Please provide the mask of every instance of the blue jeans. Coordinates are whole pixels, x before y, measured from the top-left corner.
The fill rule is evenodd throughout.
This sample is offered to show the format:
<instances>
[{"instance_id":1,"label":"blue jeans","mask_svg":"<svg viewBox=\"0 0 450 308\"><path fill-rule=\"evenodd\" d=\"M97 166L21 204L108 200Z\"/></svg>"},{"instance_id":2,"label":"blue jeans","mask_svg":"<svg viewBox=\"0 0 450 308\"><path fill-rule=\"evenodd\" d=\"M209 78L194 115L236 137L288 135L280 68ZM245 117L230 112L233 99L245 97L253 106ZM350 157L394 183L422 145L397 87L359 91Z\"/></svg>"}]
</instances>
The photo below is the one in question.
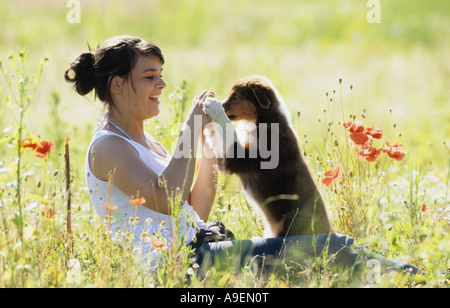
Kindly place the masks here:
<instances>
[{"instance_id":1,"label":"blue jeans","mask_svg":"<svg viewBox=\"0 0 450 308\"><path fill-rule=\"evenodd\" d=\"M414 274L418 271L418 268L408 263L401 261L395 261L370 252L363 248L355 245L355 240L347 236L335 233L297 236L292 236L284 238L256 238L244 240L239 240L215 242L206 243L196 249L195 256L195 260L201 266L208 264L220 265L229 264L241 267L254 264L265 269L272 268L277 261L287 262L291 262L295 264L307 264L307 260L316 257L323 256L332 258L336 264L359 269L369 260L376 260L382 268L400 271L407 271Z\"/></svg>"}]
</instances>

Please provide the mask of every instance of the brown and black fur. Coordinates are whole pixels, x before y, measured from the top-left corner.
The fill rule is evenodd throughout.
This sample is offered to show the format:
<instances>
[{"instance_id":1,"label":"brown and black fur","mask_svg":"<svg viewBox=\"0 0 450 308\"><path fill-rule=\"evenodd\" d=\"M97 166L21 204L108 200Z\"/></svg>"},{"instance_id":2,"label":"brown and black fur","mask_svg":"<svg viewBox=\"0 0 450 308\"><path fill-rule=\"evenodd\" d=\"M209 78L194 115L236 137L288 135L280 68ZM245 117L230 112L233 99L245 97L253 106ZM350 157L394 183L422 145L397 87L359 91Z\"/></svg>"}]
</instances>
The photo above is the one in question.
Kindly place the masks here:
<instances>
[{"instance_id":1,"label":"brown and black fur","mask_svg":"<svg viewBox=\"0 0 450 308\"><path fill-rule=\"evenodd\" d=\"M264 159L258 153L257 158L249 158L248 148L245 148L246 152L245 158L231 158L227 156L219 161L221 168L231 174L235 174L240 178L243 188L261 208L272 231L273 237L326 233L331 232L332 228L327 213L324 202L303 157L295 134L290 124L288 117L283 113L284 103L277 91L269 80L260 76L251 76L235 82L230 93L222 105L230 121L243 120L255 122L258 131L260 123L267 123L268 131L267 135L270 139L270 123L279 123L279 165L274 169L262 169L260 164ZM241 145L238 141L233 144L235 152ZM272 144L269 139L268 145Z\"/></svg>"}]
</instances>

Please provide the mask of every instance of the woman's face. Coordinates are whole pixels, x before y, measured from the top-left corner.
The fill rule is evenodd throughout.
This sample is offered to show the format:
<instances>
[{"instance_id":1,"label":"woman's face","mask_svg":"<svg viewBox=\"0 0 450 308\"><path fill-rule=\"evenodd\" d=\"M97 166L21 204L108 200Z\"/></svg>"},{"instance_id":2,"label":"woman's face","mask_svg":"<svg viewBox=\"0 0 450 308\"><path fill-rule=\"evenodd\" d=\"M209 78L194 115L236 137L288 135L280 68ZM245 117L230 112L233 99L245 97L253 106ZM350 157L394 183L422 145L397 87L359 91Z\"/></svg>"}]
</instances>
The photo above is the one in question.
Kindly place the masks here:
<instances>
[{"instance_id":1,"label":"woman's face","mask_svg":"<svg viewBox=\"0 0 450 308\"><path fill-rule=\"evenodd\" d=\"M158 115L160 111L159 108L160 103L159 98L163 90L166 86L162 78L161 72L163 71L162 65L158 57L151 55L146 56L139 56L133 69L132 70L128 79L124 84L124 96L130 102L129 111L131 116L140 119L147 119Z\"/></svg>"}]
</instances>

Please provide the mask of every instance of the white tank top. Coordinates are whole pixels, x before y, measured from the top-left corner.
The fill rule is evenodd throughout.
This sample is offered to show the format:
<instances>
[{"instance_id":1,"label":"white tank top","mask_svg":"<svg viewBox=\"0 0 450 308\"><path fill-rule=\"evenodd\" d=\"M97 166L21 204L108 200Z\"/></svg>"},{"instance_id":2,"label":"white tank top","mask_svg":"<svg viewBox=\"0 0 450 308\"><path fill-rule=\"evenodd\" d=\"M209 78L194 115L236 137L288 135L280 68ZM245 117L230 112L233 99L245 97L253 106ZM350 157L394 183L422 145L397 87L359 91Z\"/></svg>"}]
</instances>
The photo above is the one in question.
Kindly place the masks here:
<instances>
[{"instance_id":1,"label":"white tank top","mask_svg":"<svg viewBox=\"0 0 450 308\"><path fill-rule=\"evenodd\" d=\"M116 136L125 140L137 151L139 156L146 165L159 175L163 173L171 160L171 156L162 157L129 138L122 130L112 123L115 126L124 133L127 137L122 136L113 132L105 130L101 130L95 133L87 151L85 170L86 170L86 179L91 199L93 203L96 213L103 219L108 215L113 217L110 230L113 237L120 233L120 237L124 236L127 232L134 235L135 244L142 244L146 253L152 246L148 244L150 235L156 235L161 234L169 247L174 237L174 230L173 222L177 220L174 217L157 212L143 206L136 206L128 204L131 198L111 183L103 181L94 176L90 166L89 157L90 147L98 140L106 136ZM193 236L197 233L187 220L185 215L181 215L179 225L178 236L180 237L184 234L186 244L192 241ZM195 225L199 229L203 229L205 224L189 204L185 202L183 207L185 212L190 216ZM119 207L117 209L109 212L103 206L105 203ZM153 141L157 142L150 134L146 133L146 137ZM104 222L108 225L111 219ZM145 238L145 242L140 240Z\"/></svg>"}]
</instances>

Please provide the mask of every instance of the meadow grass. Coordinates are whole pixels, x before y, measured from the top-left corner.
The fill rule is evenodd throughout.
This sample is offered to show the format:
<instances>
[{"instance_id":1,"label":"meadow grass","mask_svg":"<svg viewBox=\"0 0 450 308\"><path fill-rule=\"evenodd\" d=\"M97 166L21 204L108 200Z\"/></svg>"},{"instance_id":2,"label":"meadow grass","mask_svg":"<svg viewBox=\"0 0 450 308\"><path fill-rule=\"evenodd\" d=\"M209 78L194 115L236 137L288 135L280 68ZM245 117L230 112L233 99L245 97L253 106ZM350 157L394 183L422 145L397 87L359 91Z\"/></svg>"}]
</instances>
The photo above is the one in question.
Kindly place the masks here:
<instances>
[{"instance_id":1,"label":"meadow grass","mask_svg":"<svg viewBox=\"0 0 450 308\"><path fill-rule=\"evenodd\" d=\"M18 106L20 117L16 124L2 132L1 140L10 150L12 161L2 161L1 218L1 286L42 287L96 286L101 287L276 287L282 286L337 287L353 285L346 271L335 267L325 259L318 258L309 266L279 264L272 274L261 276L251 263L235 275L236 267L232 257L226 266L212 266L202 269L202 275L196 275L195 264L190 263L191 251L179 241L161 251L162 258L157 269L149 274L139 263L139 257L133 253L133 231L112 235L107 227L110 222L101 220L94 212L83 181L65 178L71 168L64 168L64 156L51 151L44 157L38 157L19 141L29 135L23 131L23 120L27 111L19 97L28 97L31 104L30 85L22 83L29 78L25 69L13 67L17 74L17 84L11 83L10 92L17 90L20 95L11 97ZM358 239L360 244L394 259L400 259L414 263L423 270L423 274L406 278L401 274L385 276L375 286L445 286L448 282L448 258L450 247L448 239L448 176L443 183L433 171L424 175L414 167L404 166L406 172L399 172L402 163L394 162L386 156L375 162L369 162L356 158L344 127L345 119L344 102L327 97L333 106L324 111L325 137L323 150L318 157L305 151L305 155L317 172L317 183L323 179L325 170L338 163L342 166L341 174L330 188L323 188L333 220L339 230ZM219 181L219 191L210 219L224 222L240 239L262 236L264 227L261 217L249 204L237 181L222 174ZM171 94L173 118L183 119L186 102L186 83ZM175 122L154 126L153 135L172 136ZM71 210L67 209L69 194L71 198ZM19 61L23 62L23 54L19 53ZM173 204L174 212L181 207ZM357 121L351 113L348 118ZM53 122L60 121L54 116ZM10 103L8 109L14 109Z\"/></svg>"},{"instance_id":2,"label":"meadow grass","mask_svg":"<svg viewBox=\"0 0 450 308\"><path fill-rule=\"evenodd\" d=\"M121 1L83 3L81 24L66 23L66 6L49 0L31 4L26 1L1 2L0 24L5 31L1 33L0 57L3 74L0 85L0 287L345 287L349 286L398 287L448 287L450 247L449 235L450 171L450 114L448 110L448 67L446 52L448 48L448 11L440 1L412 4L407 1L383 2L382 21L379 25L368 24L365 19L367 8L348 1L296 1L264 2L255 7L248 1L230 1L128 2L126 11ZM176 140L178 126L183 120L191 99L203 89L213 89L220 98L226 95L232 81L253 73L268 75L286 100L304 154L323 193L333 221L341 232L355 237L360 245L393 259L411 262L424 272L418 275L385 274L373 284L364 277L356 283L348 272L318 257L307 266L281 263L272 273L263 275L250 264L238 272L233 265L207 267L201 275L189 260L190 250L182 245L160 250L165 262L150 273L137 264L130 233L111 234L93 209L84 179L84 159L99 107L77 97L63 81L63 73L70 61L87 48L86 40L93 46L112 36L125 33L139 35L160 45L166 57L165 76L168 86L163 95L162 115L145 123L147 129L170 150ZM264 220L247 200L237 178L219 174L218 194L209 220L223 222L240 240L263 235ZM383 139L373 141L377 148L385 146L385 140L402 143L408 156L399 163L383 153L373 162L361 161L348 141L349 133L342 124L347 121L361 121L368 126L377 126L383 130ZM54 150L42 157L19 141L28 137L35 140L54 140ZM332 187L321 184L328 170L338 163L343 171ZM68 191L64 155L66 137L70 145L71 172ZM66 211L69 192L71 196L71 212ZM71 228L66 227L69 213Z\"/></svg>"}]
</instances>

